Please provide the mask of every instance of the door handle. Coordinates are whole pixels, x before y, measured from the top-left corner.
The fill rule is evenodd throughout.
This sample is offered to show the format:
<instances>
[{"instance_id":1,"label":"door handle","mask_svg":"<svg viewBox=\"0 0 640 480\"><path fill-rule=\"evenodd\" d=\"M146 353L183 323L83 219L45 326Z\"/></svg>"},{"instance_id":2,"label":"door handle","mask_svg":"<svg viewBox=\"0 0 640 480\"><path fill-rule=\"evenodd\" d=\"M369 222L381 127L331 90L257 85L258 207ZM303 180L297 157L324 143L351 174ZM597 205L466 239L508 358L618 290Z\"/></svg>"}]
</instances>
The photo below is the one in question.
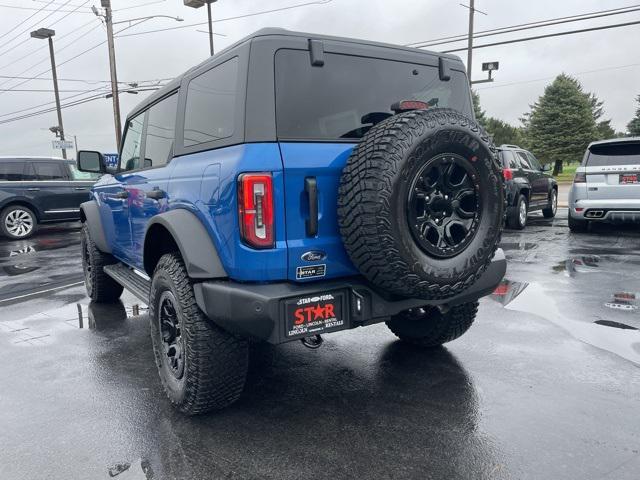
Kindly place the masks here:
<instances>
[{"instance_id":1,"label":"door handle","mask_svg":"<svg viewBox=\"0 0 640 480\"><path fill-rule=\"evenodd\" d=\"M32 187L34 188L28 188L27 191L40 191L40 188Z\"/></svg>"},{"instance_id":2,"label":"door handle","mask_svg":"<svg viewBox=\"0 0 640 480\"><path fill-rule=\"evenodd\" d=\"M127 199L129 196L129 192L126 190L124 190L114 194L114 198L123 199Z\"/></svg>"},{"instance_id":3,"label":"door handle","mask_svg":"<svg viewBox=\"0 0 640 480\"><path fill-rule=\"evenodd\" d=\"M75 187L74 190L81 191L83 191L87 189L86 187Z\"/></svg>"},{"instance_id":4,"label":"door handle","mask_svg":"<svg viewBox=\"0 0 640 480\"><path fill-rule=\"evenodd\" d=\"M149 191L145 192L146 197L151 199L158 200L159 200L166 197L166 192L162 190L155 188L154 189Z\"/></svg>"},{"instance_id":5,"label":"door handle","mask_svg":"<svg viewBox=\"0 0 640 480\"><path fill-rule=\"evenodd\" d=\"M318 233L318 206L317 185L317 181L315 177L305 177L305 191L307 194L309 202L309 217L305 223L307 236L315 237Z\"/></svg>"}]
</instances>

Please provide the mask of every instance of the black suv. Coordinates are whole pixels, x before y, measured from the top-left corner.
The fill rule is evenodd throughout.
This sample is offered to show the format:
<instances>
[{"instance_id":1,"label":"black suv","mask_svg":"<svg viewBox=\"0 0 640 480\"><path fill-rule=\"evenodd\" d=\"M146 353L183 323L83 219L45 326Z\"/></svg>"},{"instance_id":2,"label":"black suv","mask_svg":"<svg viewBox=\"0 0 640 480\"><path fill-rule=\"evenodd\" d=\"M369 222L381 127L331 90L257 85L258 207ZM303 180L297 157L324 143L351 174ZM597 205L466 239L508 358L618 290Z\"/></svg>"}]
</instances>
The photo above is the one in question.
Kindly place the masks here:
<instances>
[{"instance_id":1,"label":"black suv","mask_svg":"<svg viewBox=\"0 0 640 480\"><path fill-rule=\"evenodd\" d=\"M557 210L558 185L556 181L549 173L550 165L542 166L532 153L515 145L501 145L498 149L499 158L503 168L503 172L506 188L508 206L507 213L507 227L523 230L526 225L528 213L541 209L545 218L553 218Z\"/></svg>"},{"instance_id":2,"label":"black suv","mask_svg":"<svg viewBox=\"0 0 640 480\"><path fill-rule=\"evenodd\" d=\"M48 157L0 157L0 231L7 237L14 239L22 239L31 236L35 231L39 223L75 221L80 219L79 206L89 198L89 190L99 175L77 171L74 161Z\"/></svg>"}]
</instances>

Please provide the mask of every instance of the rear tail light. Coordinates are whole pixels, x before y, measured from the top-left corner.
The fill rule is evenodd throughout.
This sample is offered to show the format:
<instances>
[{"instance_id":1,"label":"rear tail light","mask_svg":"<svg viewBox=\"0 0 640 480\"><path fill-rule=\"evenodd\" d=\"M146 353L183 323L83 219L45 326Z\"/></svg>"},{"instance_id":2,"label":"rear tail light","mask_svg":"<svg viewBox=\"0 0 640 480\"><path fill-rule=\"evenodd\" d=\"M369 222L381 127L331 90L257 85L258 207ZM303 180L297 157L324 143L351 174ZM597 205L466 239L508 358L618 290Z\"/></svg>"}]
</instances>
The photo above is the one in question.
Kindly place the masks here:
<instances>
[{"instance_id":1,"label":"rear tail light","mask_svg":"<svg viewBox=\"0 0 640 480\"><path fill-rule=\"evenodd\" d=\"M274 224L273 187L271 174L267 173L241 174L238 179L239 218L241 237L247 245L259 249L272 248L274 244Z\"/></svg>"},{"instance_id":2,"label":"rear tail light","mask_svg":"<svg viewBox=\"0 0 640 480\"><path fill-rule=\"evenodd\" d=\"M576 172L575 176L574 177L573 183L586 183L586 174L583 172Z\"/></svg>"},{"instance_id":3,"label":"rear tail light","mask_svg":"<svg viewBox=\"0 0 640 480\"><path fill-rule=\"evenodd\" d=\"M509 168L504 168L503 170L503 174L504 180L513 180L513 170Z\"/></svg>"}]
</instances>

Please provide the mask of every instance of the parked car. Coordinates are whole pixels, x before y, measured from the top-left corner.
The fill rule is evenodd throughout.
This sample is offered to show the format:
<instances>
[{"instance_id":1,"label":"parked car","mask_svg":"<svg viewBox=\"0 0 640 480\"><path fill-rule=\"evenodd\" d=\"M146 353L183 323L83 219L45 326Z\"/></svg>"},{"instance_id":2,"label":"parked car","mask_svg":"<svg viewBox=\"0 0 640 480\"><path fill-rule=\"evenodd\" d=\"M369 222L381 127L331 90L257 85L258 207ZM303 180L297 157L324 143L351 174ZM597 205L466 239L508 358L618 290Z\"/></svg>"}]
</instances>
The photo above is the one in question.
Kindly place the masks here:
<instances>
[{"instance_id":1,"label":"parked car","mask_svg":"<svg viewBox=\"0 0 640 480\"><path fill-rule=\"evenodd\" d=\"M558 185L555 179L548 173L550 169L549 165L542 166L532 153L515 145L501 145L498 149L498 155L502 165L507 195L507 227L518 229L525 229L528 214L533 211L541 210L545 218L553 218L557 211Z\"/></svg>"},{"instance_id":2,"label":"parked car","mask_svg":"<svg viewBox=\"0 0 640 480\"><path fill-rule=\"evenodd\" d=\"M590 222L626 223L640 223L640 137L629 137L592 142L588 147L581 163L577 169L569 195L569 226L572 231L582 232L587 230Z\"/></svg>"},{"instance_id":3,"label":"parked car","mask_svg":"<svg viewBox=\"0 0 640 480\"><path fill-rule=\"evenodd\" d=\"M46 223L76 221L80 219L80 204L89 198L89 190L99 175L95 173L80 172L76 167L74 161L48 157L29 157L5 156L0 158L0 230L4 236L13 239L27 238L35 232L39 224Z\"/></svg>"},{"instance_id":4,"label":"parked car","mask_svg":"<svg viewBox=\"0 0 640 480\"><path fill-rule=\"evenodd\" d=\"M169 398L183 413L194 414L229 405L241 395L247 371L249 339L279 344L300 339L308 347L319 347L322 334L383 322L402 340L423 347L439 346L464 334L475 320L479 298L492 292L505 274L506 260L499 248L505 199L501 173L487 136L474 120L468 79L459 57L358 40L266 29L253 34L185 73L146 99L129 114L120 151L119 171L104 175L92 189L92 200L81 205L83 266L88 294L96 302L116 301L125 287L149 305L152 341L161 381ZM103 173L107 170L100 152L80 151L77 159L81 170Z\"/></svg>"}]
</instances>

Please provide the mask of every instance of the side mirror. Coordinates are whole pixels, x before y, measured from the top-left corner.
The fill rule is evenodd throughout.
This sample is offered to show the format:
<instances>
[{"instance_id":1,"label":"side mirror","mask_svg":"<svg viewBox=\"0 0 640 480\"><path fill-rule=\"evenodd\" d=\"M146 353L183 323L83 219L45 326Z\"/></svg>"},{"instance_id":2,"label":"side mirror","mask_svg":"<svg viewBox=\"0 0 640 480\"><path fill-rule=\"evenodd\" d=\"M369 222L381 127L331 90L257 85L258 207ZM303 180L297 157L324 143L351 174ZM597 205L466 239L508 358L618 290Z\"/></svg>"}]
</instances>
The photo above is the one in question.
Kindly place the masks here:
<instances>
[{"instance_id":1,"label":"side mirror","mask_svg":"<svg viewBox=\"0 0 640 480\"><path fill-rule=\"evenodd\" d=\"M552 165L549 163L542 165L542 171L545 172L550 172L552 169Z\"/></svg>"},{"instance_id":2,"label":"side mirror","mask_svg":"<svg viewBox=\"0 0 640 480\"><path fill-rule=\"evenodd\" d=\"M94 151L86 151L80 150L77 155L77 164L78 170L83 172L94 173L106 173L106 167L105 162L103 156L100 152Z\"/></svg>"}]
</instances>

